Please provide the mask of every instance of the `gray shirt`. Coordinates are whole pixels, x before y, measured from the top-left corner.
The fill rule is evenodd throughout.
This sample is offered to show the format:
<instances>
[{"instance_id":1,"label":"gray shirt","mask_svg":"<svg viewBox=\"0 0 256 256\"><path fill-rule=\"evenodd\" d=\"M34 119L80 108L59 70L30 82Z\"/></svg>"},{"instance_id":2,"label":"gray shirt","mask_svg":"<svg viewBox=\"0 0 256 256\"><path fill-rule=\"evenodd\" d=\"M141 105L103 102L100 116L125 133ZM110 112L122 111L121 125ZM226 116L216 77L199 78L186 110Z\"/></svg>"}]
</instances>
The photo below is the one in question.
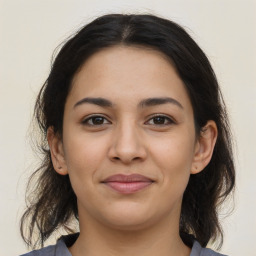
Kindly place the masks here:
<instances>
[{"instance_id":1,"label":"gray shirt","mask_svg":"<svg viewBox=\"0 0 256 256\"><path fill-rule=\"evenodd\" d=\"M72 256L68 249L76 240L78 236L78 234L71 234L73 235L64 236L57 241L56 245L47 246L47 247L37 250L35 250L26 254L20 255L21 256ZM206 248L202 248L200 244L195 240L194 240L190 256L225 256L225 255L217 253L210 249Z\"/></svg>"}]
</instances>

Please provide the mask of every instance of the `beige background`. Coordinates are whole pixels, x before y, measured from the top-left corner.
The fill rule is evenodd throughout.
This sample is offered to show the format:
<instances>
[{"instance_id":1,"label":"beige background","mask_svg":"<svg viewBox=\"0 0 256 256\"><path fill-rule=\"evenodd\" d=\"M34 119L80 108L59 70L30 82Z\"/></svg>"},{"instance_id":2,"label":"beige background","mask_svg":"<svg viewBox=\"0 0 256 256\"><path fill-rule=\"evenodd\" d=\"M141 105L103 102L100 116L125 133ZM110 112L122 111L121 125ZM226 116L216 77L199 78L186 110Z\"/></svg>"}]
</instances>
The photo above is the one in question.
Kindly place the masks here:
<instances>
[{"instance_id":1,"label":"beige background","mask_svg":"<svg viewBox=\"0 0 256 256\"><path fill-rule=\"evenodd\" d=\"M238 1L234 0L182 0L178 1L170 0L131 0L127 1L113 0L15 0L0 0L0 120L0 256L17 255L27 251L19 235L19 219L25 205L24 201L25 183L33 168L34 156L30 150L28 129L35 97L49 71L51 55L55 47L72 32L85 23L104 13L111 12L148 12L158 14L171 19L185 26L209 57L218 76L231 117L233 132L236 138L236 149L235 154L237 169L237 180L236 209L231 217L223 220L225 235L224 245L221 251L232 256L251 255L256 255L255 235L256 225L256 172L255 168L256 144L256 38L256 1L242 0Z\"/></svg>"}]
</instances>

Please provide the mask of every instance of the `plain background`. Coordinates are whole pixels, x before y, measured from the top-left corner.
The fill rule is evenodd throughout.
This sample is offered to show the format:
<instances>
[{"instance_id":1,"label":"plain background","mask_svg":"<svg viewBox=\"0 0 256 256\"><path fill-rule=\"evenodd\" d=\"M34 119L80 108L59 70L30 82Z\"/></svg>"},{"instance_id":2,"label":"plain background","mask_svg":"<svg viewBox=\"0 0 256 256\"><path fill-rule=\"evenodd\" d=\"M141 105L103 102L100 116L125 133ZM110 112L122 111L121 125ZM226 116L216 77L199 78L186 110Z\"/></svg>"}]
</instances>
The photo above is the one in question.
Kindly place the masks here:
<instances>
[{"instance_id":1,"label":"plain background","mask_svg":"<svg viewBox=\"0 0 256 256\"><path fill-rule=\"evenodd\" d=\"M131 13L153 13L173 20L183 25L205 52L211 61L219 80L230 115L234 135L236 139L235 150L235 155L237 170L237 184L235 202L236 207L232 216L222 220L225 233L224 244L221 251L232 256L255 255L256 247L255 239L256 221L256 172L255 167L256 145L256 29L256 1L237 0L178 0L139 0L135 1L105 0L9 0L0 0L0 130L0 256L18 255L27 251L19 235L19 220L25 205L24 198L25 184L30 174L34 169L35 157L30 149L29 136L29 125L36 96L49 71L52 52L56 46L77 29L102 14L114 12Z\"/></svg>"}]
</instances>

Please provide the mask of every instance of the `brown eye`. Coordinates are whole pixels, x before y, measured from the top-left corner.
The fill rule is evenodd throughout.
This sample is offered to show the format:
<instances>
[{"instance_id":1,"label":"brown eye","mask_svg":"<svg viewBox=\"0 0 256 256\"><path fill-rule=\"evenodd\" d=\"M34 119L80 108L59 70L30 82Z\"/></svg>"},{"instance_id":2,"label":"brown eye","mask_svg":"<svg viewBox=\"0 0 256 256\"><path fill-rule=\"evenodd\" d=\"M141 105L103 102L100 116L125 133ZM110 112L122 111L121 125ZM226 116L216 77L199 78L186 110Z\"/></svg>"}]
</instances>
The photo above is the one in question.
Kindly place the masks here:
<instances>
[{"instance_id":1,"label":"brown eye","mask_svg":"<svg viewBox=\"0 0 256 256\"><path fill-rule=\"evenodd\" d=\"M174 121L170 118L166 116L160 115L156 116L155 116L148 121L150 124L155 125L169 125L174 123Z\"/></svg>"},{"instance_id":2,"label":"brown eye","mask_svg":"<svg viewBox=\"0 0 256 256\"><path fill-rule=\"evenodd\" d=\"M106 118L105 118L101 116L92 116L82 121L83 126L84 125L93 126L97 126L102 125L108 123L109 123ZM106 121L108 122L105 122Z\"/></svg>"}]
</instances>

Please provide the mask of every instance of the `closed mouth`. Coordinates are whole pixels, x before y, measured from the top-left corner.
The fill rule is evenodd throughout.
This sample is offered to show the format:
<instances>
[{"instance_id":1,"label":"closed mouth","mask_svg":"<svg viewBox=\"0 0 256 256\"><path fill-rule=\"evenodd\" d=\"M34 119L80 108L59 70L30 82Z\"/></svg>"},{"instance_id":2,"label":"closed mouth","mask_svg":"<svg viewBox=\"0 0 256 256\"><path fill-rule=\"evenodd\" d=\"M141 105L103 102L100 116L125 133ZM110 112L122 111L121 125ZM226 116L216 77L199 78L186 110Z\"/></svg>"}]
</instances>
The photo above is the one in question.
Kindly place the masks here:
<instances>
[{"instance_id":1,"label":"closed mouth","mask_svg":"<svg viewBox=\"0 0 256 256\"><path fill-rule=\"evenodd\" d=\"M125 175L121 174L117 174L109 177L102 182L104 184L116 191L123 194L129 194L134 193L143 189L155 182L151 179L145 176L138 174Z\"/></svg>"}]
</instances>

